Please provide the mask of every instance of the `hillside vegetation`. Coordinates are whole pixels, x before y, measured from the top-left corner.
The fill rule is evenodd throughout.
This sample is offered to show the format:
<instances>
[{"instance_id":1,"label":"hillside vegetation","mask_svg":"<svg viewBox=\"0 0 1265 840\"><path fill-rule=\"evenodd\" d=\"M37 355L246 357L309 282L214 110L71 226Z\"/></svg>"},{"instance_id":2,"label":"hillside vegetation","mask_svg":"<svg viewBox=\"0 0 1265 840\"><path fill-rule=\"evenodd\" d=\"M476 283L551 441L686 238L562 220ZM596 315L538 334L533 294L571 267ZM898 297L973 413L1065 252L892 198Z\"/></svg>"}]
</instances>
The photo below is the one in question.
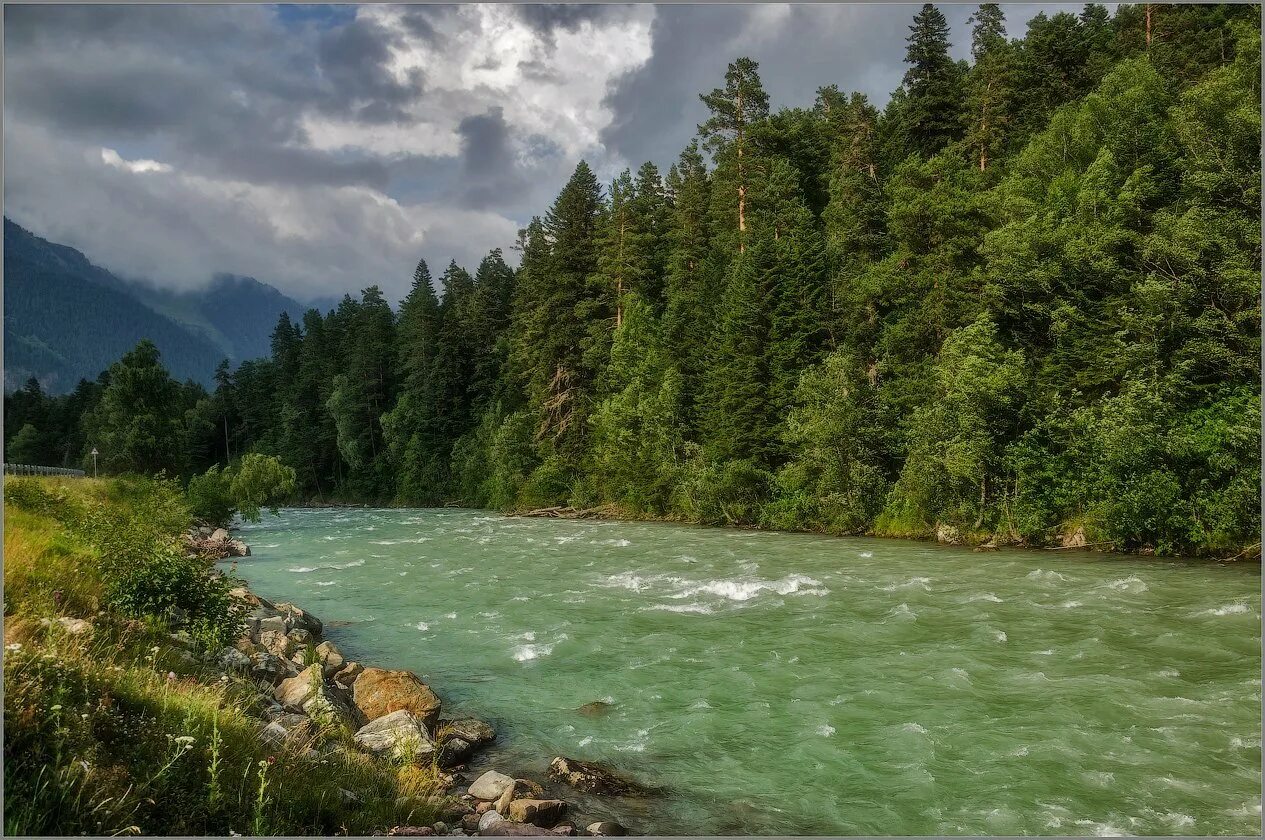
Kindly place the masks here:
<instances>
[{"instance_id":1,"label":"hillside vegetation","mask_svg":"<svg viewBox=\"0 0 1265 840\"><path fill-rule=\"evenodd\" d=\"M139 480L7 479L4 488L4 778L6 835L231 834L368 834L401 823L420 810L411 796L430 796L432 775L396 768L350 750L328 750L315 759L301 742L270 746L260 739L259 690L247 677L224 674L200 655L237 636L240 617L228 595L228 582L180 549L177 536L191 521L181 495L170 483Z\"/></svg>"}]
</instances>

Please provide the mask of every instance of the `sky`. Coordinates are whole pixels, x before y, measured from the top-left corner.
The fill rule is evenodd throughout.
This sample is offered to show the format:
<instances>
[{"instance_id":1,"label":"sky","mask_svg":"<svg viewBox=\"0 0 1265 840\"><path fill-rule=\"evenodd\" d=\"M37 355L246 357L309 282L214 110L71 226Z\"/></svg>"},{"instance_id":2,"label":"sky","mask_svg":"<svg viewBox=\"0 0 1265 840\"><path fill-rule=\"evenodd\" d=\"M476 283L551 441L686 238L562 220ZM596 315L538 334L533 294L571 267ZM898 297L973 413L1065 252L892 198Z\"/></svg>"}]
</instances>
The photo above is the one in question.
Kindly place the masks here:
<instances>
[{"instance_id":1,"label":"sky","mask_svg":"<svg viewBox=\"0 0 1265 840\"><path fill-rule=\"evenodd\" d=\"M810 105L823 84L864 92L880 107L903 77L905 40L916 5L446 5L282 6L260 5L4 5L4 214L38 235L74 247L117 274L172 289L200 288L218 272L253 276L304 302L378 284L392 301L404 296L419 258L426 259L436 277L452 259L471 270L491 248L502 248L512 264L517 230L545 211L581 158L606 182L649 159L666 171L706 117L698 95L722 84L727 64L743 54L757 60L773 107ZM1037 12L1079 11L1080 4L1005 5L1010 35L1018 37ZM969 53L969 5L945 5L957 58Z\"/></svg>"}]
</instances>

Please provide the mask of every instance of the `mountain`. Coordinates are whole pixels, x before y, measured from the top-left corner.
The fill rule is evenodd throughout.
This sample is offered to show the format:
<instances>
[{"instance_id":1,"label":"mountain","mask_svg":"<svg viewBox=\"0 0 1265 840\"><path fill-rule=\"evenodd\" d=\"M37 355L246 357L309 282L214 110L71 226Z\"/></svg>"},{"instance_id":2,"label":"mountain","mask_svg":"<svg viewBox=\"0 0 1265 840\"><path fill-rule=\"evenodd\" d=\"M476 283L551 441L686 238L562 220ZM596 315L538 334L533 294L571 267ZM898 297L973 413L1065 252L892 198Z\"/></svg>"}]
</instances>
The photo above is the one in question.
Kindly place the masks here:
<instances>
[{"instance_id":1,"label":"mountain","mask_svg":"<svg viewBox=\"0 0 1265 840\"><path fill-rule=\"evenodd\" d=\"M252 278L219 274L208 288L192 292L174 292L123 279L94 264L81 252L43 239L4 218L4 385L7 392L34 375L50 393L69 392L81 378L93 379L142 338L153 339L173 376L209 384L217 364L224 358L239 361L269 354L270 335L282 310L299 319L305 307L275 289Z\"/></svg>"}]
</instances>

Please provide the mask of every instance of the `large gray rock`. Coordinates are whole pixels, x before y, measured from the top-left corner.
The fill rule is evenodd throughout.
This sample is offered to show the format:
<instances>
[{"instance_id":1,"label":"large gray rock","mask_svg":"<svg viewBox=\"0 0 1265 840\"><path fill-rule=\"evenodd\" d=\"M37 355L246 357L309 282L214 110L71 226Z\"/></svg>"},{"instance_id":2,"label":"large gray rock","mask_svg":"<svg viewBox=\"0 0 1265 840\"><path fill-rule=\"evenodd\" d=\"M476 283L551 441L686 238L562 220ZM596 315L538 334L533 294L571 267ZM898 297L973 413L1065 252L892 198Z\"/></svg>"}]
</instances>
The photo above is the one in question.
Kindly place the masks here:
<instances>
[{"instance_id":1,"label":"large gray rock","mask_svg":"<svg viewBox=\"0 0 1265 840\"><path fill-rule=\"evenodd\" d=\"M228 555L234 557L246 557L251 555L250 547L244 541L236 539L229 539L224 542Z\"/></svg>"},{"instance_id":2,"label":"large gray rock","mask_svg":"<svg viewBox=\"0 0 1265 840\"><path fill-rule=\"evenodd\" d=\"M481 834L493 825L504 820L500 814L493 810L490 810L481 815L478 821L478 830Z\"/></svg>"},{"instance_id":3,"label":"large gray rock","mask_svg":"<svg viewBox=\"0 0 1265 840\"><path fill-rule=\"evenodd\" d=\"M251 655L251 678L275 686L283 681L294 677L298 674L298 670L293 663L266 651L261 651Z\"/></svg>"},{"instance_id":4,"label":"large gray rock","mask_svg":"<svg viewBox=\"0 0 1265 840\"><path fill-rule=\"evenodd\" d=\"M252 665L250 656L234 647L224 647L218 653L217 660L221 668L227 671L248 671Z\"/></svg>"},{"instance_id":5,"label":"large gray rock","mask_svg":"<svg viewBox=\"0 0 1265 840\"><path fill-rule=\"evenodd\" d=\"M304 715L287 713L279 716L265 726L261 732L261 737L264 741L276 745L303 740L312 736L315 732L311 719Z\"/></svg>"},{"instance_id":6,"label":"large gray rock","mask_svg":"<svg viewBox=\"0 0 1265 840\"><path fill-rule=\"evenodd\" d=\"M469 790L470 795L477 799L489 801L494 801L500 798L504 790L514 785L514 779L508 776L493 770L489 770L481 775L470 785Z\"/></svg>"},{"instance_id":7,"label":"large gray rock","mask_svg":"<svg viewBox=\"0 0 1265 840\"><path fill-rule=\"evenodd\" d=\"M358 730L362 721L355 709L337 692L325 682L319 665L312 665L295 676L281 682L275 689L275 696L283 705L300 708L320 724L344 724Z\"/></svg>"},{"instance_id":8,"label":"large gray rock","mask_svg":"<svg viewBox=\"0 0 1265 840\"><path fill-rule=\"evenodd\" d=\"M260 630L258 642L270 653L278 657L285 659L291 658L296 649L295 641L283 630L270 630Z\"/></svg>"},{"instance_id":9,"label":"large gray rock","mask_svg":"<svg viewBox=\"0 0 1265 840\"><path fill-rule=\"evenodd\" d=\"M400 710L371 721L355 733L354 740L357 746L376 755L416 761L426 761L435 754L435 746L424 728L412 713L406 710Z\"/></svg>"},{"instance_id":10,"label":"large gray rock","mask_svg":"<svg viewBox=\"0 0 1265 840\"><path fill-rule=\"evenodd\" d=\"M364 666L357 662L353 661L347 663L333 675L333 681L338 685L345 689L352 689L356 680L364 670Z\"/></svg>"},{"instance_id":11,"label":"large gray rock","mask_svg":"<svg viewBox=\"0 0 1265 840\"><path fill-rule=\"evenodd\" d=\"M603 821L590 824L586 829L589 834L595 836L626 836L629 832L624 826L617 822L611 821Z\"/></svg>"},{"instance_id":12,"label":"large gray rock","mask_svg":"<svg viewBox=\"0 0 1265 840\"><path fill-rule=\"evenodd\" d=\"M223 528L217 528L210 536L211 541L222 542L229 540L229 532Z\"/></svg>"}]
</instances>

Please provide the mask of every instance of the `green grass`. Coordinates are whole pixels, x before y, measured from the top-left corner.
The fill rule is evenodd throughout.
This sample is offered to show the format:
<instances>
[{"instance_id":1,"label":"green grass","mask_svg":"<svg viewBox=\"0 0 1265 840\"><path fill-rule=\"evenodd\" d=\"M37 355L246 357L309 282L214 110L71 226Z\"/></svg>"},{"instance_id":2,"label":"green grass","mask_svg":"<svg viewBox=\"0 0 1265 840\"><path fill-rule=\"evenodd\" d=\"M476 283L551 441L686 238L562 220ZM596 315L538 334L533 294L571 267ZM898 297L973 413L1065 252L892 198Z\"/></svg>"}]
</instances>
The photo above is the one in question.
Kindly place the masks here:
<instances>
[{"instance_id":1,"label":"green grass","mask_svg":"<svg viewBox=\"0 0 1265 840\"><path fill-rule=\"evenodd\" d=\"M402 768L355 752L347 732L319 734L310 742L271 747L257 738L263 721L251 715L260 703L257 687L245 679L228 678L203 663L198 653L173 643L164 616L123 614L108 606L109 557L99 548L113 541L89 539L55 517L55 505L13 506L7 482L4 533L5 563L4 748L5 830L6 834L367 834L399 824L430 824L442 807L433 766ZM66 505L96 501L117 509L152 500L150 494L115 482L39 482ZM92 631L73 636L57 624L41 625L40 618L76 616L92 621Z\"/></svg>"}]
</instances>

